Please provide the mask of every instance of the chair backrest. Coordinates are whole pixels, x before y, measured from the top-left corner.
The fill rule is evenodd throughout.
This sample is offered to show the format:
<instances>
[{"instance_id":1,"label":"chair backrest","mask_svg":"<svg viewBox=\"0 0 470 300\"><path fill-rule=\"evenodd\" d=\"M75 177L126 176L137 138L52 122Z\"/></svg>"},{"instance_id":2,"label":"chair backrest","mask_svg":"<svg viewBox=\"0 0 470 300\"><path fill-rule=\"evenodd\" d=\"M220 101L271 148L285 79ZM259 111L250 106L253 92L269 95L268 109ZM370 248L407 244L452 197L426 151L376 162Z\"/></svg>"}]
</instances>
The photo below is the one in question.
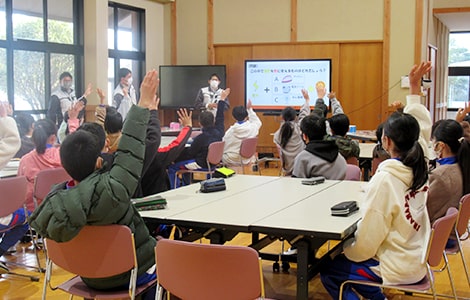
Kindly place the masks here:
<instances>
[{"instance_id":1,"label":"chair backrest","mask_svg":"<svg viewBox=\"0 0 470 300\"><path fill-rule=\"evenodd\" d=\"M156 249L157 275L158 283L172 294L182 299L255 299L262 296L262 286L261 271L258 254L255 250L250 247L192 243L165 239L157 242Z\"/></svg>"},{"instance_id":2,"label":"chair backrest","mask_svg":"<svg viewBox=\"0 0 470 300\"><path fill-rule=\"evenodd\" d=\"M346 159L347 164L349 164L359 166L359 162L358 158L355 157L355 156L351 156Z\"/></svg>"},{"instance_id":3,"label":"chair backrest","mask_svg":"<svg viewBox=\"0 0 470 300\"><path fill-rule=\"evenodd\" d=\"M360 181L361 177L361 171L359 167L357 165L347 164L347 167L345 180L347 180Z\"/></svg>"},{"instance_id":4,"label":"chair backrest","mask_svg":"<svg viewBox=\"0 0 470 300\"><path fill-rule=\"evenodd\" d=\"M461 237L468 230L470 215L470 194L467 194L462 197L460 201L459 214L456 225L456 229L459 237Z\"/></svg>"},{"instance_id":5,"label":"chair backrest","mask_svg":"<svg viewBox=\"0 0 470 300\"><path fill-rule=\"evenodd\" d=\"M0 180L0 192L2 201L0 203L0 217L8 216L15 211L23 206L26 201L27 187L27 180L25 176L16 176L18 177L5 178Z\"/></svg>"},{"instance_id":6,"label":"chair backrest","mask_svg":"<svg viewBox=\"0 0 470 300\"><path fill-rule=\"evenodd\" d=\"M225 143L224 141L217 141L219 142L214 142L209 145L208 150L207 158L207 162L212 165L216 165L220 163L221 162L224 151L224 147Z\"/></svg>"},{"instance_id":7,"label":"chair backrest","mask_svg":"<svg viewBox=\"0 0 470 300\"><path fill-rule=\"evenodd\" d=\"M105 225L103 226L86 226L82 228L78 235L68 242L63 242L59 243L46 238L44 241L48 257L52 262L68 272L84 277L91 278L103 278L127 272L136 266L136 259L133 234L127 226L121 225Z\"/></svg>"},{"instance_id":8,"label":"chair backrest","mask_svg":"<svg viewBox=\"0 0 470 300\"><path fill-rule=\"evenodd\" d=\"M431 236L429 241L427 257L427 262L431 267L435 267L439 266L442 259L446 244L450 236L450 234L455 225L458 214L458 210L454 207L450 207L447 211L445 216L438 219L433 223L432 228Z\"/></svg>"},{"instance_id":9,"label":"chair backrest","mask_svg":"<svg viewBox=\"0 0 470 300\"><path fill-rule=\"evenodd\" d=\"M33 196L38 206L47 195L50 191L53 185L66 181L71 179L70 175L66 172L64 168L61 167L57 168L45 169L38 172L35 178Z\"/></svg>"},{"instance_id":10,"label":"chair backrest","mask_svg":"<svg viewBox=\"0 0 470 300\"><path fill-rule=\"evenodd\" d=\"M240 156L244 158L249 158L253 156L256 153L258 141L258 137L254 137L250 138L247 138L243 140L242 140L240 148Z\"/></svg>"}]
</instances>

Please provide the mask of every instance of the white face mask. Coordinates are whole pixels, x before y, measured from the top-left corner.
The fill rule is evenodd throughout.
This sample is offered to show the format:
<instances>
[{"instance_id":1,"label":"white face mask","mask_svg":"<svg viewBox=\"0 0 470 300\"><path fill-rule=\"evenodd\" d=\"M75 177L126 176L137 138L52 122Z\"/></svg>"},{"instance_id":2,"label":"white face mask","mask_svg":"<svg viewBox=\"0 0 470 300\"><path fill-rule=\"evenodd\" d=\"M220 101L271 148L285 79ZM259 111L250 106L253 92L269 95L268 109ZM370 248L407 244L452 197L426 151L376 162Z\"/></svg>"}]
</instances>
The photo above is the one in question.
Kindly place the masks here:
<instances>
[{"instance_id":1,"label":"white face mask","mask_svg":"<svg viewBox=\"0 0 470 300\"><path fill-rule=\"evenodd\" d=\"M133 82L133 78L131 76L127 81L127 85L130 86L131 86Z\"/></svg>"},{"instance_id":2,"label":"white face mask","mask_svg":"<svg viewBox=\"0 0 470 300\"><path fill-rule=\"evenodd\" d=\"M211 80L210 83L210 87L215 90L216 89L217 89L219 85L219 81L217 80Z\"/></svg>"}]
</instances>

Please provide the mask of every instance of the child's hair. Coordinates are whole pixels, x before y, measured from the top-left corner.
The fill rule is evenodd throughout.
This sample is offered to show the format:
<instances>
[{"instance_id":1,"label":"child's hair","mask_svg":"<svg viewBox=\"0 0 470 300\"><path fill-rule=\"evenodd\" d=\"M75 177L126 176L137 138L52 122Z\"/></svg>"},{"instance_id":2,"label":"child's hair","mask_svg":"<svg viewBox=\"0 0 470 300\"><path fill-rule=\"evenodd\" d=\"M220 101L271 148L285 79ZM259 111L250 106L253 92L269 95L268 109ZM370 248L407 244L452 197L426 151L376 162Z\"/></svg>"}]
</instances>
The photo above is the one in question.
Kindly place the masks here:
<instances>
[{"instance_id":1,"label":"child's hair","mask_svg":"<svg viewBox=\"0 0 470 300\"><path fill-rule=\"evenodd\" d=\"M470 124L470 114L468 114L464 117L463 121L469 122Z\"/></svg>"},{"instance_id":2,"label":"child's hair","mask_svg":"<svg viewBox=\"0 0 470 300\"><path fill-rule=\"evenodd\" d=\"M418 142L420 128L416 119L412 116L406 113L394 112L385 122L383 128L383 133L394 142L395 146L394 151L398 153L400 161L405 165L412 168L413 176L413 181L409 189L412 191L416 191L426 183L428 179L428 169L423 150Z\"/></svg>"},{"instance_id":3,"label":"child's hair","mask_svg":"<svg viewBox=\"0 0 470 300\"><path fill-rule=\"evenodd\" d=\"M221 80L218 74L216 73L214 73L210 75L209 80L213 78L211 77L216 77L220 82Z\"/></svg>"},{"instance_id":4,"label":"child's hair","mask_svg":"<svg viewBox=\"0 0 470 300\"><path fill-rule=\"evenodd\" d=\"M329 118L328 121L333 134L334 135L336 135L344 137L348 131L350 123L349 119L346 114L336 114Z\"/></svg>"},{"instance_id":5,"label":"child's hair","mask_svg":"<svg viewBox=\"0 0 470 300\"><path fill-rule=\"evenodd\" d=\"M90 132L83 130L78 130L67 137L61 145L60 152L60 156L62 165L67 172L74 180L81 181L94 172L97 159L99 156L102 148L99 147L98 138Z\"/></svg>"},{"instance_id":6,"label":"child's hair","mask_svg":"<svg viewBox=\"0 0 470 300\"><path fill-rule=\"evenodd\" d=\"M57 134L57 128L55 124L51 120L47 119L41 119L34 123L34 129L32 135L32 139L36 149L37 153L41 154L45 153L47 141L49 137Z\"/></svg>"},{"instance_id":7,"label":"child's hair","mask_svg":"<svg viewBox=\"0 0 470 300\"><path fill-rule=\"evenodd\" d=\"M293 133L293 129L290 123L288 122L294 121L297 115L296 111L291 107L287 107L282 110L281 115L284 121L284 122L280 129L281 144L279 145L283 148L285 148L291 137Z\"/></svg>"},{"instance_id":8,"label":"child's hair","mask_svg":"<svg viewBox=\"0 0 470 300\"><path fill-rule=\"evenodd\" d=\"M325 118L315 114L313 114L306 116L301 122L300 128L301 128L302 133L303 133L307 136L310 141L317 140L323 140L323 139L326 134L326 129Z\"/></svg>"},{"instance_id":9,"label":"child's hair","mask_svg":"<svg viewBox=\"0 0 470 300\"><path fill-rule=\"evenodd\" d=\"M120 68L118 71L118 78L121 79L125 77L130 73L131 73L131 70L127 68Z\"/></svg>"},{"instance_id":10,"label":"child's hair","mask_svg":"<svg viewBox=\"0 0 470 300\"><path fill-rule=\"evenodd\" d=\"M202 127L209 127L213 125L214 125L214 116L211 112L207 111L204 111L200 113L199 118L199 122Z\"/></svg>"},{"instance_id":11,"label":"child's hair","mask_svg":"<svg viewBox=\"0 0 470 300\"><path fill-rule=\"evenodd\" d=\"M106 106L106 116L104 122L104 128L106 132L110 134L119 132L122 130L123 124L122 115L118 112L116 108L108 106L107 108Z\"/></svg>"},{"instance_id":12,"label":"child's hair","mask_svg":"<svg viewBox=\"0 0 470 300\"><path fill-rule=\"evenodd\" d=\"M248 113L244 106L237 106L233 108L232 112L232 116L238 121L243 121L248 117Z\"/></svg>"},{"instance_id":13,"label":"child's hair","mask_svg":"<svg viewBox=\"0 0 470 300\"><path fill-rule=\"evenodd\" d=\"M382 145L382 141L381 140L383 132L384 123L380 123L376 129L376 132L375 132L377 140L377 144Z\"/></svg>"},{"instance_id":14,"label":"child's hair","mask_svg":"<svg viewBox=\"0 0 470 300\"><path fill-rule=\"evenodd\" d=\"M431 136L434 140L438 142L442 142L449 146L451 152L457 156L458 163L460 167L462 173L463 179L463 195L470 192L470 146L468 142L463 138L463 129L459 123L454 120L449 119L445 120L439 120L433 128Z\"/></svg>"},{"instance_id":15,"label":"child's hair","mask_svg":"<svg viewBox=\"0 0 470 300\"><path fill-rule=\"evenodd\" d=\"M29 132L32 127L35 120L34 119L30 114L22 112L16 114L15 118L20 136L21 137L23 137Z\"/></svg>"},{"instance_id":16,"label":"child's hair","mask_svg":"<svg viewBox=\"0 0 470 300\"><path fill-rule=\"evenodd\" d=\"M103 150L106 140L106 134L103 128L103 127L96 123L88 122L83 124L76 130L83 130L91 133L97 137L98 139L98 144L101 150L102 148Z\"/></svg>"}]
</instances>

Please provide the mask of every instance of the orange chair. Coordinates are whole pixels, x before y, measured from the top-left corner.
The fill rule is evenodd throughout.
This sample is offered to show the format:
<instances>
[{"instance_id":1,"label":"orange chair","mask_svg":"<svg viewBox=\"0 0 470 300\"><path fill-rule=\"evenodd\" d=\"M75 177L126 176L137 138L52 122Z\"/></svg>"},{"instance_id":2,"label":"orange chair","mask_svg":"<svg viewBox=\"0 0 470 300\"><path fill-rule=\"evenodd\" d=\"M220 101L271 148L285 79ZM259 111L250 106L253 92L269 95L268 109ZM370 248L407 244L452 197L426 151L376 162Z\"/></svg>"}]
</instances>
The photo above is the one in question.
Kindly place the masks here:
<instances>
[{"instance_id":1,"label":"orange chair","mask_svg":"<svg viewBox=\"0 0 470 300\"><path fill-rule=\"evenodd\" d=\"M179 175L186 173L191 173L191 175L196 173L201 174L208 174L212 179L212 176L215 171L216 165L220 164L224 151L225 141L217 141L219 142L214 142L209 145L208 149L208 153L206 159L207 166L215 166L208 169L182 170L178 170L175 174L175 180L174 184L175 188L178 186L177 183ZM191 178L192 181L192 175Z\"/></svg>"},{"instance_id":2,"label":"orange chair","mask_svg":"<svg viewBox=\"0 0 470 300\"><path fill-rule=\"evenodd\" d=\"M442 258L446 262L448 275L450 280L454 298L457 299L456 291L453 282L450 267L449 269L447 256L445 250L445 246L458 217L458 210L452 207L447 210L446 215L436 220L433 224L431 234L426 253L427 271L427 275L420 281L414 284L388 285L370 281L362 280L348 280L342 283L340 290L340 299L342 299L343 289L346 284L359 285L364 285L401 290L414 293L426 293L431 289L432 294L434 299L437 299L436 288L435 290L433 271L430 269L437 267L441 264Z\"/></svg>"},{"instance_id":3,"label":"orange chair","mask_svg":"<svg viewBox=\"0 0 470 300\"><path fill-rule=\"evenodd\" d=\"M158 287L157 292L158 299L162 298L162 288L166 290L169 299L170 293L181 299L205 300L220 299L251 299L264 298L264 289L261 265L257 252L253 249L248 247L192 243L181 241L163 239L158 241L155 251L156 255Z\"/></svg>"},{"instance_id":4,"label":"orange chair","mask_svg":"<svg viewBox=\"0 0 470 300\"><path fill-rule=\"evenodd\" d=\"M357 158L353 156L349 157L346 160L347 164L349 164L359 166L359 162L358 158Z\"/></svg>"},{"instance_id":5,"label":"orange chair","mask_svg":"<svg viewBox=\"0 0 470 300\"><path fill-rule=\"evenodd\" d=\"M6 217L10 215L19 209L23 208L26 216L28 215L25 206L26 197L27 189L27 180L25 176L19 176L15 177L7 178L0 180L0 194L2 195L0 205L0 217ZM33 247L37 263L37 267L34 267L18 263L10 262L6 261L6 264L10 264L15 265L37 269L40 273L42 270L36 248L37 247ZM29 278L32 281L39 281L38 277L10 272L2 275L11 275ZM0 230L0 237L4 233L8 231L14 227L11 227ZM26 220L25 223L14 225L23 225L28 222ZM31 229L29 229L30 233L31 235Z\"/></svg>"},{"instance_id":6,"label":"orange chair","mask_svg":"<svg viewBox=\"0 0 470 300\"><path fill-rule=\"evenodd\" d=\"M470 287L470 274L467 265L464 253L463 252L462 241L468 239L470 235L469 223L470 217L470 194L466 194L461 198L459 208L459 213L455 228L455 232L457 237L457 240L455 246L451 248L446 248L446 254L455 254L460 253L462 262L468 283Z\"/></svg>"},{"instance_id":7,"label":"orange chair","mask_svg":"<svg viewBox=\"0 0 470 300\"><path fill-rule=\"evenodd\" d=\"M127 226L113 224L115 225L93 226L84 226L77 236L68 242L58 243L49 239L45 238L45 245L47 253L46 270L46 274L43 287L42 299L46 300L47 285L53 290L58 288L70 294L88 299L101 298L116 298L135 299L135 296L140 294L155 284L156 280L140 286L136 287L137 272L138 268L133 234ZM128 289L120 290L104 291L92 289L86 286L81 279L80 276L88 278L105 278L131 271L130 281ZM53 263L70 273L78 275L56 287L51 286L52 267Z\"/></svg>"},{"instance_id":8,"label":"orange chair","mask_svg":"<svg viewBox=\"0 0 470 300\"><path fill-rule=\"evenodd\" d=\"M46 169L39 171L35 178L34 182L33 197L35 207L39 206L43 200L47 195L50 191L52 186L62 182L71 180L70 175L62 167L56 168Z\"/></svg>"}]
</instances>

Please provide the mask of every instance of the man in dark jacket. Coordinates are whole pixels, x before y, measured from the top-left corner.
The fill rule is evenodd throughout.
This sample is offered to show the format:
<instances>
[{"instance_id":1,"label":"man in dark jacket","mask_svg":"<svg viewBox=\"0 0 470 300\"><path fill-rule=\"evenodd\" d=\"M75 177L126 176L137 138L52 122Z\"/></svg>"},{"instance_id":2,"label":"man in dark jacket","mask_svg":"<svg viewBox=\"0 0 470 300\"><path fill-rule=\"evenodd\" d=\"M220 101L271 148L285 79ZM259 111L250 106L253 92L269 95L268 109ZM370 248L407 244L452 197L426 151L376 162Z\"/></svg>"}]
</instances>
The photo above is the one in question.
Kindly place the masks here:
<instances>
[{"instance_id":1,"label":"man in dark jacket","mask_svg":"<svg viewBox=\"0 0 470 300\"><path fill-rule=\"evenodd\" d=\"M155 239L150 236L142 218L130 201L132 195L136 189L142 170L145 148L146 129L149 116L149 110L155 109L157 104L155 95L159 80L157 71L150 71L145 77L141 87L141 98L138 106L132 106L123 128L122 137L111 169L107 172L101 169L100 146L95 136L89 132L80 130L68 136L62 145L60 151L63 166L73 179L53 190L33 213L30 219L30 224L38 233L47 238L60 242L68 241L75 237L85 225L96 225L119 224L128 226L134 233L138 265L138 283L143 284L155 278L154 267L155 263L154 256ZM107 278L82 278L88 286L98 289L110 289L125 286L129 280L130 272Z\"/></svg>"}]
</instances>

